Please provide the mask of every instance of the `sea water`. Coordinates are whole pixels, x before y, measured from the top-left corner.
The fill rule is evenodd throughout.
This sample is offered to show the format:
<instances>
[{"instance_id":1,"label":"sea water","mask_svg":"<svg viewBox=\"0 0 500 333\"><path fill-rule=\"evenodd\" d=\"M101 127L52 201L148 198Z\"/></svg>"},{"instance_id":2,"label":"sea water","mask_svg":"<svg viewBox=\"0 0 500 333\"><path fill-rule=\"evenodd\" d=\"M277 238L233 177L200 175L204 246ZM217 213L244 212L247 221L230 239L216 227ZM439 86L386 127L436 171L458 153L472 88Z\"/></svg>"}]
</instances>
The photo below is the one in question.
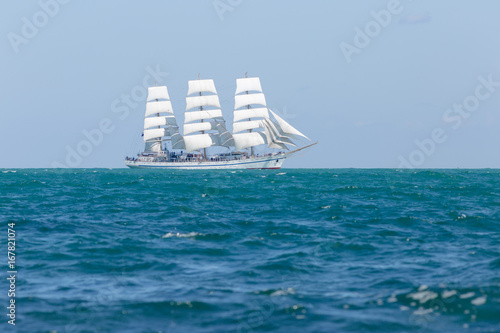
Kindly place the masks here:
<instances>
[{"instance_id":1,"label":"sea water","mask_svg":"<svg viewBox=\"0 0 500 333\"><path fill-rule=\"evenodd\" d=\"M500 332L500 170L419 170L299 169L232 171L176 171L115 169L13 170L2 169L0 173L0 216L4 233L2 238L3 276L7 276L7 232L9 223L14 227L16 236L16 326L7 323L9 283L4 277L0 289L3 312L0 331L39 332L357 332Z\"/></svg>"}]
</instances>

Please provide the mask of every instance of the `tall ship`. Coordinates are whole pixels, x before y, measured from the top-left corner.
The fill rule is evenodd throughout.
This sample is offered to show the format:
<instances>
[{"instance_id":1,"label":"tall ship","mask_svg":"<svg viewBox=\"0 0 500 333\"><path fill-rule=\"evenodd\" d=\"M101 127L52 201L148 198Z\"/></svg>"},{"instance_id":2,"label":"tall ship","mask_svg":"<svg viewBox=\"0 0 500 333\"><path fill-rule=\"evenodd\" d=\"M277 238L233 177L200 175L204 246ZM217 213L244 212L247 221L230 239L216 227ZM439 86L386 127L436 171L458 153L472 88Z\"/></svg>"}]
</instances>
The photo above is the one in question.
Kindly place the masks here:
<instances>
[{"instance_id":1,"label":"tall ship","mask_svg":"<svg viewBox=\"0 0 500 333\"><path fill-rule=\"evenodd\" d=\"M182 135L180 132L166 85L149 87L144 121L143 138L145 145L144 151L133 157L125 157L125 165L131 168L198 169L279 169L287 158L300 151L316 144L278 115L267 107L266 100L258 77L245 77L236 80L235 102L233 115L232 134L227 129L213 79L201 79L189 81ZM299 148L296 140L308 140L309 144Z\"/></svg>"}]
</instances>

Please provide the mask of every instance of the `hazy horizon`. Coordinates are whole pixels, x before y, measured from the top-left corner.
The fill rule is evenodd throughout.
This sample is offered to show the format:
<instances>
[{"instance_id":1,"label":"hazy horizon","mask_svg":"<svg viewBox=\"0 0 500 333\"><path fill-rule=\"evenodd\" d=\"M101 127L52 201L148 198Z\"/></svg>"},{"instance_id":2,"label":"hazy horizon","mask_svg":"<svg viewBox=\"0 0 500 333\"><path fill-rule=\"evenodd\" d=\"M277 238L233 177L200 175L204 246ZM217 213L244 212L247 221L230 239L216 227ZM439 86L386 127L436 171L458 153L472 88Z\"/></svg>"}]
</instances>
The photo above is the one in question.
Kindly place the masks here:
<instances>
[{"instance_id":1,"label":"hazy horizon","mask_svg":"<svg viewBox=\"0 0 500 333\"><path fill-rule=\"evenodd\" d=\"M142 147L140 135L145 106L144 85L167 85L179 125L183 120L188 79L214 78L227 124L231 128L236 79L247 75L260 77L268 106L318 144L285 163L285 168L392 168L403 167L463 169L474 168L500 168L500 46L495 42L500 26L497 16L500 4L492 1L468 3L397 0L357 3L320 0L309 3L294 1L215 1L165 2L157 0L140 3L129 1L83 2L54 0L5 3L1 15L2 50L0 55L3 78L0 88L3 107L0 138L1 168L49 168L55 166L71 166L85 168L123 168L123 157L138 152ZM68 156L79 149L86 152L71 160Z\"/></svg>"}]
</instances>

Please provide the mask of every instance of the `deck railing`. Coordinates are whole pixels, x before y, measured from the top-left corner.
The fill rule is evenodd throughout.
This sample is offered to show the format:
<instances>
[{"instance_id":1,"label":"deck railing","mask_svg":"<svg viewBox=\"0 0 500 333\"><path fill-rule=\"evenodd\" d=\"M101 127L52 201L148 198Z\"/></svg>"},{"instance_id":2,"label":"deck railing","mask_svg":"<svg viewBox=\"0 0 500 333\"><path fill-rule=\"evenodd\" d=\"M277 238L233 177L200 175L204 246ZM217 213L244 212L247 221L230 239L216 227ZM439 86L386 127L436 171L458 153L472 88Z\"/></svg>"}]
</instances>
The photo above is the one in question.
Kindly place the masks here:
<instances>
[{"instance_id":1,"label":"deck railing","mask_svg":"<svg viewBox=\"0 0 500 333\"><path fill-rule=\"evenodd\" d=\"M126 157L124 160L134 162L164 162L175 163L198 162L220 162L227 161L225 162L237 161L241 160L250 159L250 157L246 156L242 156L240 157L236 157L228 159L226 158L222 158L218 157L218 158L205 159L190 157L185 158L181 159L177 159L177 158L166 161L162 161L154 160L157 158L148 157L144 159L138 158ZM277 153L272 153L254 156L255 157L272 157L284 154L282 151Z\"/></svg>"}]
</instances>

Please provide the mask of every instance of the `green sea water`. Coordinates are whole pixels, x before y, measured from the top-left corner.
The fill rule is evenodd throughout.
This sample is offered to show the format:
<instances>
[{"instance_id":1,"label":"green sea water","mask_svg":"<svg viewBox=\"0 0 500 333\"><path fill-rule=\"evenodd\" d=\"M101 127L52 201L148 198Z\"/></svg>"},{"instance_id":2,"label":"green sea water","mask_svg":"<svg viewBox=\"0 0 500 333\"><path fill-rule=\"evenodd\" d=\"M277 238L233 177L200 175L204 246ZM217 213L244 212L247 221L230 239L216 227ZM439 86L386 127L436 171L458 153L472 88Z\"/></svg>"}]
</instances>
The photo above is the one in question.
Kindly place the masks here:
<instances>
[{"instance_id":1,"label":"green sea water","mask_svg":"<svg viewBox=\"0 0 500 333\"><path fill-rule=\"evenodd\" d=\"M2 225L3 277L0 292L3 312L0 331L37 332L484 332L500 332L500 170L422 170L298 169L235 171L188 171L80 169L52 170L2 169L0 173L0 218ZM16 326L8 325L7 237L8 223L13 224L16 236Z\"/></svg>"}]
</instances>

